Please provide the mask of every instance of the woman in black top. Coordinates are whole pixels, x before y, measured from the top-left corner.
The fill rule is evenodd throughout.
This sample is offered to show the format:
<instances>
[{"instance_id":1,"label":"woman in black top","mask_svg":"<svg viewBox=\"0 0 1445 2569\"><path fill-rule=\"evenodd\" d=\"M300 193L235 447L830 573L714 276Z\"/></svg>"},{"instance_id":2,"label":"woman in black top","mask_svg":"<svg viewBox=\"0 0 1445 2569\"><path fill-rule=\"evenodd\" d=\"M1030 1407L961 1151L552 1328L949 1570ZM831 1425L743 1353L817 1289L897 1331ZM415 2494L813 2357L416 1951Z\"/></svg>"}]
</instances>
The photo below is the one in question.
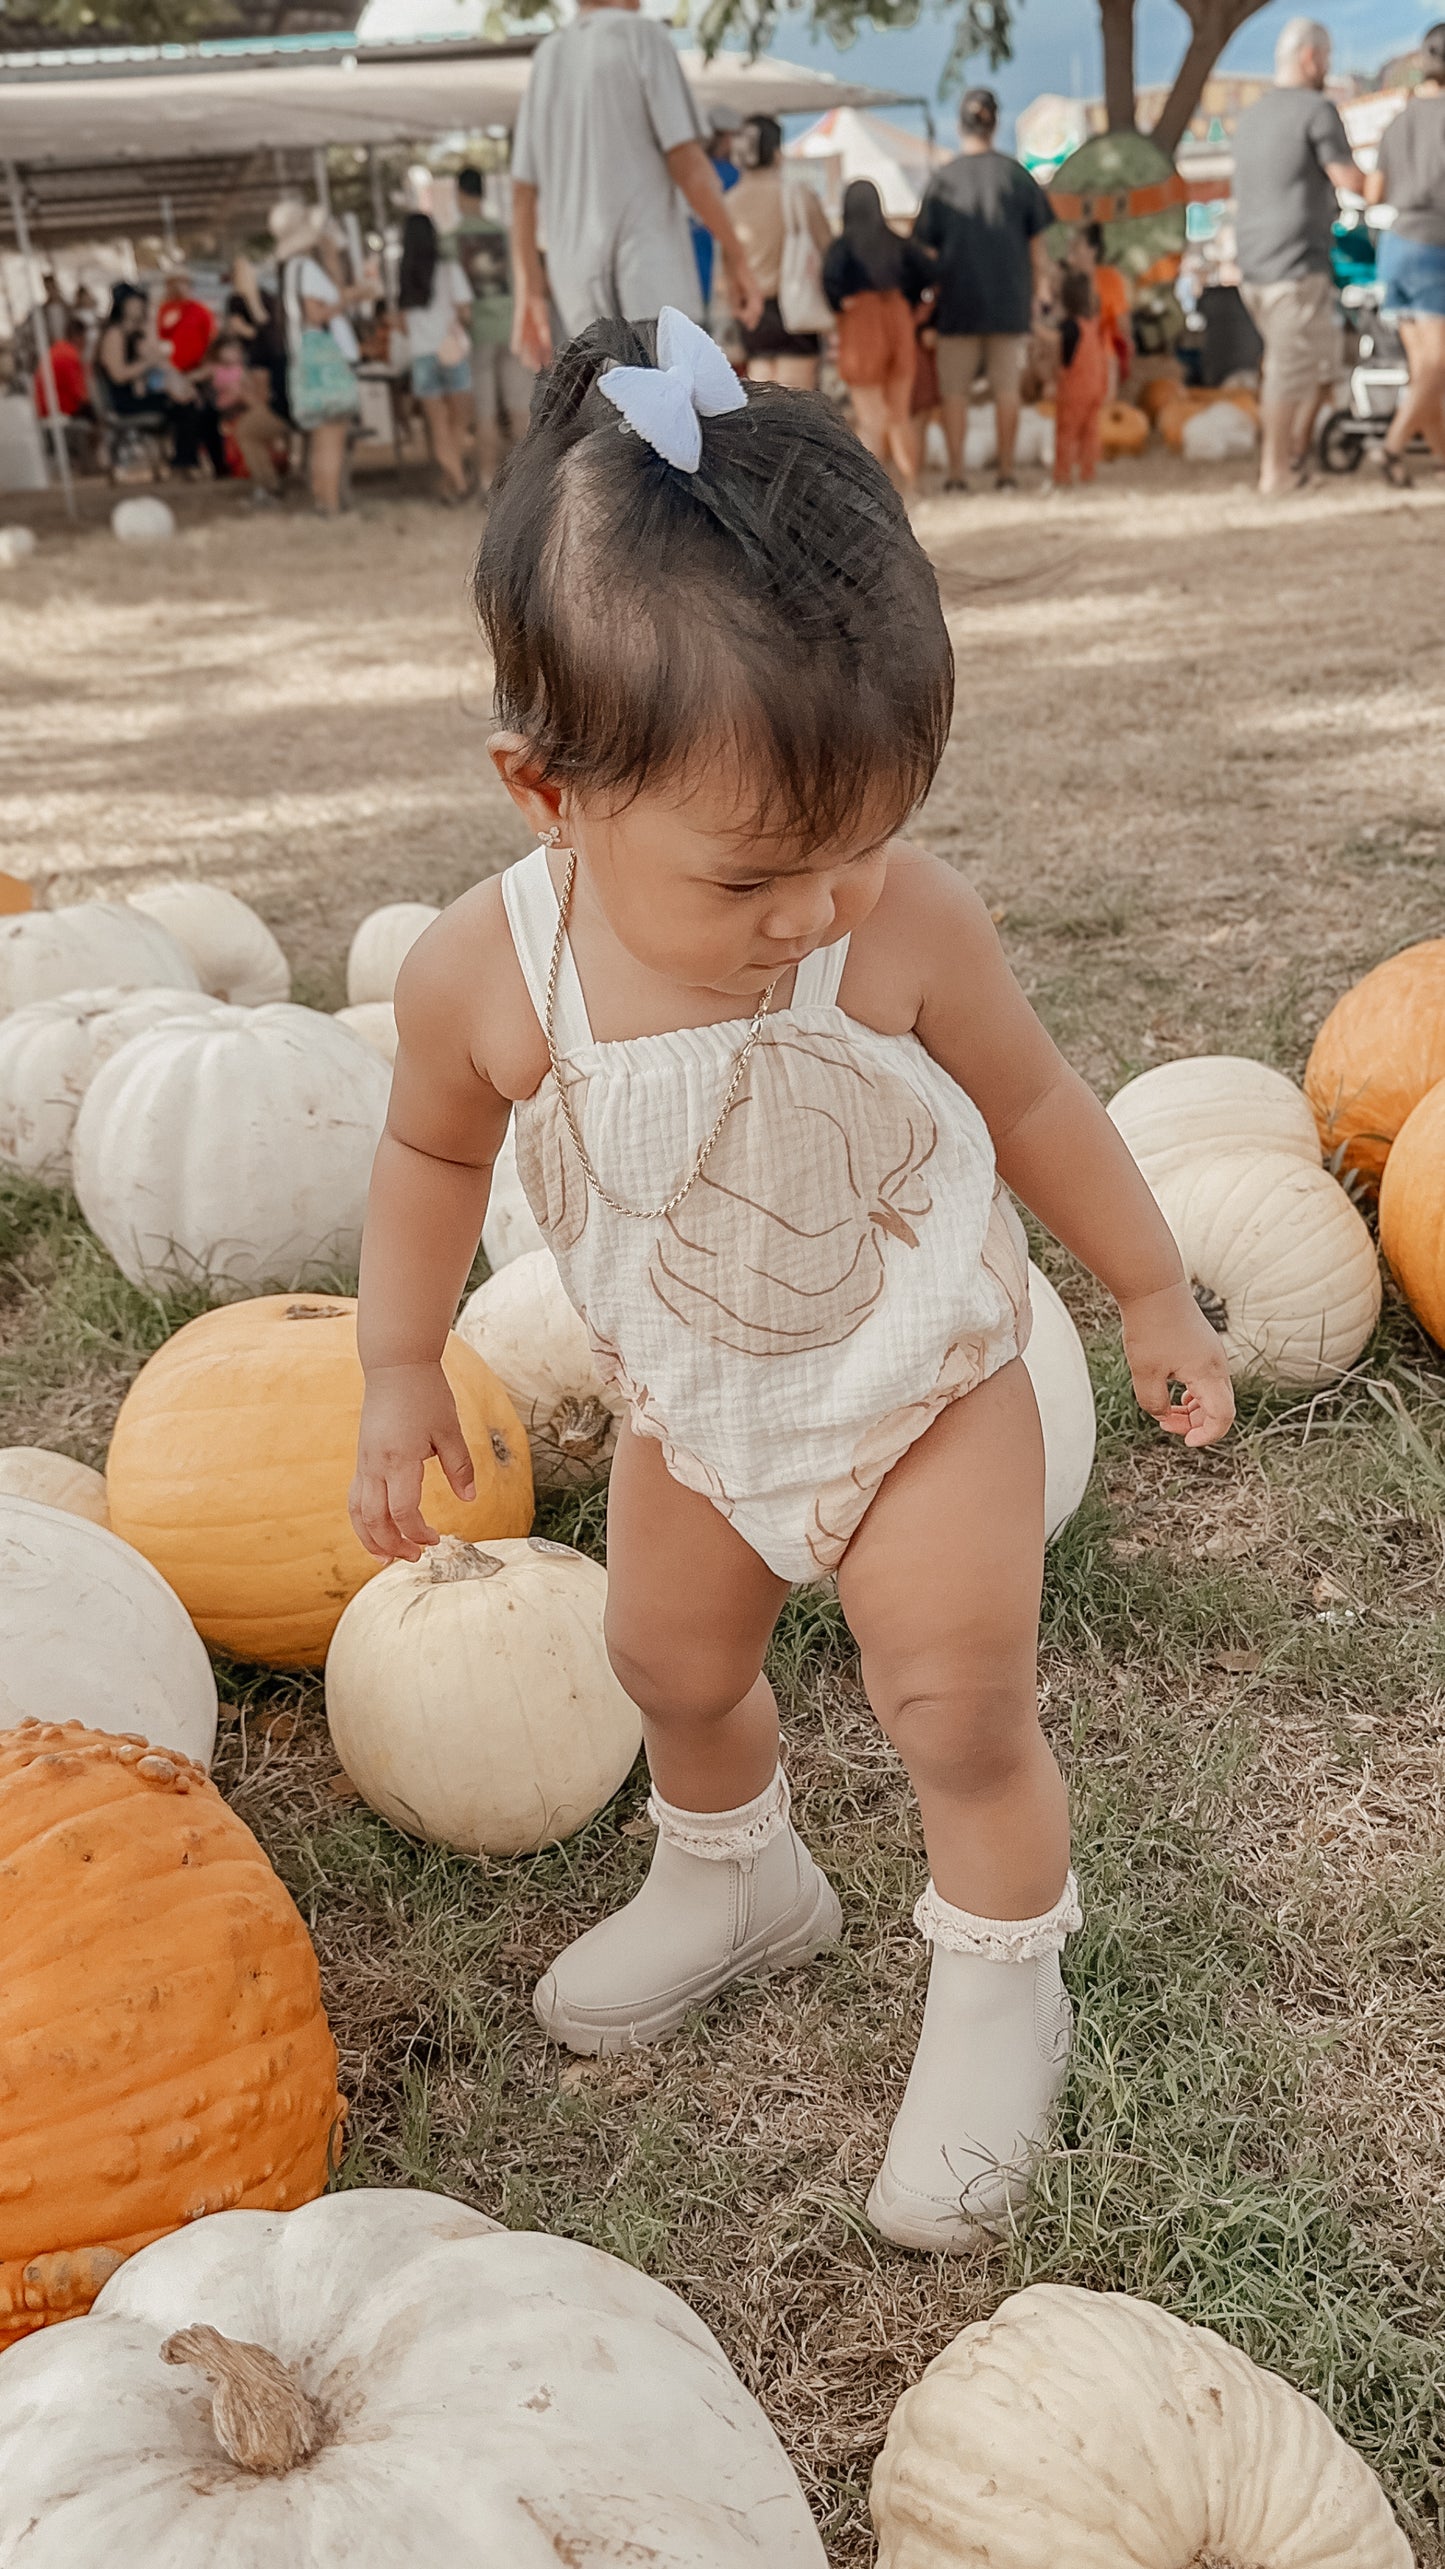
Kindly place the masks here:
<instances>
[{"instance_id":1,"label":"woman in black top","mask_svg":"<svg viewBox=\"0 0 1445 2569\"><path fill-rule=\"evenodd\" d=\"M877 188L870 180L855 180L844 191L842 229L824 259L823 282L828 302L840 314L836 363L848 388L859 438L907 490L915 486L918 448L910 422L917 356L915 310L931 287L935 262L918 242L902 239L889 227Z\"/></svg>"},{"instance_id":2,"label":"woman in black top","mask_svg":"<svg viewBox=\"0 0 1445 2569\"><path fill-rule=\"evenodd\" d=\"M1388 480L1407 487L1411 478L1403 459L1413 437L1422 436L1440 461L1445 464L1445 21L1428 29L1421 46L1424 75L1402 112L1382 136L1376 168L1366 181L1367 202L1392 204L1397 219L1381 241L1378 272L1385 289L1383 312L1398 327L1410 367L1410 388L1398 405L1379 456Z\"/></svg>"},{"instance_id":3,"label":"woman in black top","mask_svg":"<svg viewBox=\"0 0 1445 2569\"><path fill-rule=\"evenodd\" d=\"M162 360L162 351L150 332L147 299L138 288L123 282L114 287L109 313L97 349L96 366L104 381L106 405L117 417L163 416L166 408L164 397L148 390L147 379Z\"/></svg>"}]
</instances>

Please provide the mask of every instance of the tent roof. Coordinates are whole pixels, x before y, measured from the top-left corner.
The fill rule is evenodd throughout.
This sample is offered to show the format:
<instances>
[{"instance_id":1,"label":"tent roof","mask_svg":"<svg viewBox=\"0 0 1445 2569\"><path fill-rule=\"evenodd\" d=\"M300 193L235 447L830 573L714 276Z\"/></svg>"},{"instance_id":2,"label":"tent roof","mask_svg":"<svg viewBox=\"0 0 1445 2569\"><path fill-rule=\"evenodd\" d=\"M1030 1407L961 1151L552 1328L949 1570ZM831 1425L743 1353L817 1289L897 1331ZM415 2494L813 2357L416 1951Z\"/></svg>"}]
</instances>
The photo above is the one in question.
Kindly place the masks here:
<instances>
[{"instance_id":1,"label":"tent roof","mask_svg":"<svg viewBox=\"0 0 1445 2569\"><path fill-rule=\"evenodd\" d=\"M163 195L176 220L263 202L277 193L276 153L310 151L325 145L399 145L514 123L530 70L531 40L501 46L447 38L431 44L359 46L335 39L303 50L217 47L173 58L100 57L62 67L42 57L0 72L0 162L13 161L22 173L36 237L47 245L126 229L157 229ZM843 104L891 103L892 96L772 59L682 54L683 66L701 106L726 103L745 113L819 112ZM0 195L0 237L11 237L9 209Z\"/></svg>"}]
</instances>

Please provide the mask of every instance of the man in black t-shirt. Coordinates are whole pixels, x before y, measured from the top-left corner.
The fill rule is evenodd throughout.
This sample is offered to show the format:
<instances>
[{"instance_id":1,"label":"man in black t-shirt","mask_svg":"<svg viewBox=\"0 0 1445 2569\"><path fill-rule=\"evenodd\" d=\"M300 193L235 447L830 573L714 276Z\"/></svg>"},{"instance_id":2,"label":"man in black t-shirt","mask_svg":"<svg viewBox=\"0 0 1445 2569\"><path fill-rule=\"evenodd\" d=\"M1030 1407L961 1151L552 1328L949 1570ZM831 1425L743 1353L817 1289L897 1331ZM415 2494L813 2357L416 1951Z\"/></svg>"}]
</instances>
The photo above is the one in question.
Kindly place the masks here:
<instances>
[{"instance_id":1,"label":"man in black t-shirt","mask_svg":"<svg viewBox=\"0 0 1445 2569\"><path fill-rule=\"evenodd\" d=\"M1341 187L1363 195L1365 180L1354 162L1338 109L1324 94L1332 50L1328 31L1310 19L1289 20L1277 42L1275 84L1241 115L1235 137L1236 242L1243 300L1263 340L1260 492L1271 497L1298 486L1305 476L1314 417L1339 364L1340 338L1331 261L1331 236Z\"/></svg>"},{"instance_id":2,"label":"man in black t-shirt","mask_svg":"<svg viewBox=\"0 0 1445 2569\"><path fill-rule=\"evenodd\" d=\"M1047 272L1043 236L1053 219L1047 198L1023 166L994 148L999 102L989 89L967 91L960 105L961 153L929 181L913 236L938 257L937 360L949 462L947 489L965 489L963 460L969 396L981 364L987 374L997 414L997 487L1013 488L1020 380L1034 309Z\"/></svg>"}]
</instances>

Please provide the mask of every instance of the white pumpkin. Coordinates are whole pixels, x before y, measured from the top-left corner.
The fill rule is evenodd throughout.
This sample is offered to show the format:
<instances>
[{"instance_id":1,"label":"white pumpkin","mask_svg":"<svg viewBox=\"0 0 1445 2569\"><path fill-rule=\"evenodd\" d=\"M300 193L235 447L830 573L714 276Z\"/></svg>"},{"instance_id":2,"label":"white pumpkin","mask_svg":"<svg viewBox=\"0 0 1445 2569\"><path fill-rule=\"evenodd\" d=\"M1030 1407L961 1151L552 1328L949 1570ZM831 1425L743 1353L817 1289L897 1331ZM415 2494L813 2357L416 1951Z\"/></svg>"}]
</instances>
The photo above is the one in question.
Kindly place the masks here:
<instances>
[{"instance_id":1,"label":"white pumpkin","mask_svg":"<svg viewBox=\"0 0 1445 2569\"><path fill-rule=\"evenodd\" d=\"M40 1447L14 1446L0 1449L0 1497L16 1496L81 1517L104 1528L110 1526L107 1487L103 1474L67 1456Z\"/></svg>"},{"instance_id":2,"label":"white pumpkin","mask_svg":"<svg viewBox=\"0 0 1445 2569\"><path fill-rule=\"evenodd\" d=\"M472 1853L515 1855L555 1843L579 1831L614 1796L637 1757L641 1717L614 1677L603 1640L606 1572L577 1552L540 1538L500 1539L481 1546L446 1536L415 1563L395 1562L367 1584L344 1610L330 1646L325 1670L326 1714L339 1761L366 1801L403 1830Z\"/></svg>"},{"instance_id":3,"label":"white pumpkin","mask_svg":"<svg viewBox=\"0 0 1445 2569\"><path fill-rule=\"evenodd\" d=\"M800 2486L768 2422L705 2326L677 2296L630 2266L570 2239L503 2229L467 2206L421 2191L361 2189L332 2194L289 2214L236 2210L206 2216L142 2249L111 2276L88 2315L23 2337L0 2361L0 2560L24 2555L27 2569L141 2568L232 2569L391 2569L412 2561L443 2569L827 2569Z\"/></svg>"},{"instance_id":4,"label":"white pumpkin","mask_svg":"<svg viewBox=\"0 0 1445 2569\"><path fill-rule=\"evenodd\" d=\"M1032 1324L1024 1361L1034 1389L1042 1426L1045 1454L1045 1541L1051 1540L1078 1509L1092 1472L1097 1436L1096 1409L1086 1355L1078 1332L1064 1302L1048 1278L1030 1260L1028 1274Z\"/></svg>"},{"instance_id":5,"label":"white pumpkin","mask_svg":"<svg viewBox=\"0 0 1445 2569\"><path fill-rule=\"evenodd\" d=\"M877 2569L1201 2569L1411 2569L1412 2555L1376 2479L1309 2399L1205 2330L1138 2300L1042 2283L1019 2292L956 2338L897 2403L872 2477L871 2506L879 2540Z\"/></svg>"},{"instance_id":6,"label":"white pumpkin","mask_svg":"<svg viewBox=\"0 0 1445 2569\"><path fill-rule=\"evenodd\" d=\"M389 1064L395 1064L398 1040L394 1006L389 1000L364 1002L336 1010L336 1021L366 1042Z\"/></svg>"},{"instance_id":7,"label":"white pumpkin","mask_svg":"<svg viewBox=\"0 0 1445 2569\"><path fill-rule=\"evenodd\" d=\"M112 988L70 991L59 997L35 1001L0 1020L0 1164L61 1187L68 1184L74 1124L87 1087L99 1066L134 1035L175 1017L204 1013L218 1004L197 990Z\"/></svg>"},{"instance_id":8,"label":"white pumpkin","mask_svg":"<svg viewBox=\"0 0 1445 2569\"><path fill-rule=\"evenodd\" d=\"M1382 1296L1379 1265L1371 1235L1341 1186L1322 1166L1285 1152L1237 1152L1196 1155L1155 1184L1156 1197L1174 1236L1199 1305L1219 1333L1231 1373L1281 1387L1315 1389L1336 1379L1358 1358L1378 1319Z\"/></svg>"},{"instance_id":9,"label":"white pumpkin","mask_svg":"<svg viewBox=\"0 0 1445 2569\"><path fill-rule=\"evenodd\" d=\"M279 942L254 909L225 888L211 883L185 880L164 883L130 895L130 907L161 923L189 955L204 991L231 1004L253 1006L287 1000L290 992L290 968Z\"/></svg>"},{"instance_id":10,"label":"white pumpkin","mask_svg":"<svg viewBox=\"0 0 1445 2569\"><path fill-rule=\"evenodd\" d=\"M174 535L176 522L170 507L159 498L143 495L120 501L112 510L111 525L114 535L123 543L141 544L166 540Z\"/></svg>"},{"instance_id":11,"label":"white pumpkin","mask_svg":"<svg viewBox=\"0 0 1445 2569\"><path fill-rule=\"evenodd\" d=\"M547 1245L523 1190L516 1159L515 1123L510 1123L494 1167L487 1211L482 1232L482 1246L493 1275L513 1261Z\"/></svg>"},{"instance_id":12,"label":"white pumpkin","mask_svg":"<svg viewBox=\"0 0 1445 2569\"><path fill-rule=\"evenodd\" d=\"M147 1560L104 1527L70 1511L22 1496L0 1495L0 1729L32 1717L49 1723L78 1719L99 1730L139 1734L208 1768L216 1739L217 1694L208 1654L179 1599Z\"/></svg>"},{"instance_id":13,"label":"white pumpkin","mask_svg":"<svg viewBox=\"0 0 1445 2569\"><path fill-rule=\"evenodd\" d=\"M351 1005L392 999L400 966L416 940L441 913L434 905L418 902L388 904L368 915L357 927L350 946L347 965L347 1001Z\"/></svg>"},{"instance_id":14,"label":"white pumpkin","mask_svg":"<svg viewBox=\"0 0 1445 2569\"><path fill-rule=\"evenodd\" d=\"M101 987L199 989L198 977L186 953L165 928L122 903L86 902L58 910L32 910L0 918L0 1016L38 1000Z\"/></svg>"},{"instance_id":15,"label":"white pumpkin","mask_svg":"<svg viewBox=\"0 0 1445 2569\"><path fill-rule=\"evenodd\" d=\"M1200 1151L1277 1150L1317 1166L1321 1145L1313 1112L1299 1087L1268 1065L1238 1056L1199 1056L1162 1063L1124 1084L1106 1109L1149 1183L1168 1175Z\"/></svg>"},{"instance_id":16,"label":"white pumpkin","mask_svg":"<svg viewBox=\"0 0 1445 2569\"><path fill-rule=\"evenodd\" d=\"M535 1486L540 1490L583 1487L605 1479L626 1407L620 1393L603 1381L594 1360L586 1327L567 1297L555 1259L544 1247L511 1262L477 1289L463 1307L455 1325L458 1334L481 1355L509 1392L530 1442Z\"/></svg>"},{"instance_id":17,"label":"white pumpkin","mask_svg":"<svg viewBox=\"0 0 1445 2569\"><path fill-rule=\"evenodd\" d=\"M38 543L33 529L20 523L0 527L0 567L14 567L34 553Z\"/></svg>"},{"instance_id":18,"label":"white pumpkin","mask_svg":"<svg viewBox=\"0 0 1445 2569\"><path fill-rule=\"evenodd\" d=\"M255 1009L219 1008L156 1028L125 1045L93 1078L77 1118L72 1161L75 1191L86 1219L132 1283L157 1290L200 1279L217 1289L292 1288L355 1267L370 1171L386 1112L390 1081L384 1063L326 1014L280 1003Z\"/></svg>"}]
</instances>

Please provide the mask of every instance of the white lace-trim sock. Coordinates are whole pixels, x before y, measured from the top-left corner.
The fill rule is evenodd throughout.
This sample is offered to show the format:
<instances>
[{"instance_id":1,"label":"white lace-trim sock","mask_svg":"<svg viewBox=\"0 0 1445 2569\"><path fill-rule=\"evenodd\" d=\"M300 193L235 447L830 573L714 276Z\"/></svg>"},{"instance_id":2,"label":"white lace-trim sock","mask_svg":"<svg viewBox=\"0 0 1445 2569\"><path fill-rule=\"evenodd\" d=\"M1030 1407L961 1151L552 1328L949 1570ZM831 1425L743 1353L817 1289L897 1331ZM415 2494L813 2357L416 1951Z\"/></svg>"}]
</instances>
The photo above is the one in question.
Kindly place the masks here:
<instances>
[{"instance_id":1,"label":"white lace-trim sock","mask_svg":"<svg viewBox=\"0 0 1445 2569\"><path fill-rule=\"evenodd\" d=\"M1062 1950L1067 1937L1083 1925L1083 1914L1076 1879L1071 1870L1059 1899L1050 1910L1037 1918L1019 1921L982 1918L945 1902L931 1880L915 1905L913 1921L926 1942L944 1951L1005 1963L1031 1961Z\"/></svg>"},{"instance_id":2,"label":"white lace-trim sock","mask_svg":"<svg viewBox=\"0 0 1445 2569\"><path fill-rule=\"evenodd\" d=\"M780 1764L767 1788L750 1802L731 1810L715 1813L688 1812L666 1803L653 1789L646 1808L664 1840L684 1853L709 1861L743 1861L758 1854L790 1825L791 1795L787 1778Z\"/></svg>"}]
</instances>

